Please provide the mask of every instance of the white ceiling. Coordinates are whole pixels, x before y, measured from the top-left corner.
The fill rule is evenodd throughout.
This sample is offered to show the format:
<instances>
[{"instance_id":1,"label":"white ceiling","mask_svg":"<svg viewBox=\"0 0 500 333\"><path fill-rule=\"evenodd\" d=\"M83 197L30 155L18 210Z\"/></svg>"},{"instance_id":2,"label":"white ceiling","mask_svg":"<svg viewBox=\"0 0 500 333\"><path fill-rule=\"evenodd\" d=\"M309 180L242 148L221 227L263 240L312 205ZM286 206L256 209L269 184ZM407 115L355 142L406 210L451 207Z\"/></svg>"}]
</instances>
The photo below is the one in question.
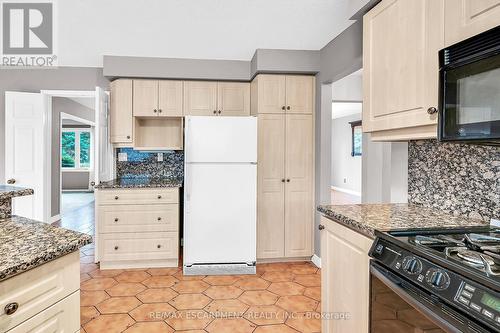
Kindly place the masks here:
<instances>
[{"instance_id":1,"label":"white ceiling","mask_svg":"<svg viewBox=\"0 0 500 333\"><path fill-rule=\"evenodd\" d=\"M129 0L59 0L58 5L58 57L60 66L102 66L102 55L109 55L219 59L250 60L256 48L293 49L319 49L354 22L348 19L369 0L151 0L147 1Z\"/></svg>"}]
</instances>

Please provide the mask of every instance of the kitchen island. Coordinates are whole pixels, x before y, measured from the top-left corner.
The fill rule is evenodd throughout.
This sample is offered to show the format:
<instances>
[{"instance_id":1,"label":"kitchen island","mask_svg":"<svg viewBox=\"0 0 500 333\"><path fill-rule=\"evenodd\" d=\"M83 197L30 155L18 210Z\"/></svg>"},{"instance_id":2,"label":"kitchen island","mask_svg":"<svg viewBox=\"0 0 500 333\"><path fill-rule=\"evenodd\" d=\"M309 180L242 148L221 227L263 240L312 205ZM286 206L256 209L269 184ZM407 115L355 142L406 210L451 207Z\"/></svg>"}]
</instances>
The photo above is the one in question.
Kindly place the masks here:
<instances>
[{"instance_id":1,"label":"kitchen island","mask_svg":"<svg viewBox=\"0 0 500 333\"><path fill-rule=\"evenodd\" d=\"M370 329L370 258L368 254L375 237L375 231L384 231L405 230L438 227L445 228L479 226L486 225L484 221L450 215L436 209L426 208L409 204L361 204L357 205L322 205L317 208L322 214L320 227L321 233L322 300L322 313L335 314L340 318L322 321L322 332L359 332L368 333Z\"/></svg>"},{"instance_id":2,"label":"kitchen island","mask_svg":"<svg viewBox=\"0 0 500 333\"><path fill-rule=\"evenodd\" d=\"M122 177L98 185L95 192L96 218L96 236L95 261L100 263L100 269L123 269L157 267L178 267L179 245L180 188L183 183L182 179L169 177Z\"/></svg>"},{"instance_id":3,"label":"kitchen island","mask_svg":"<svg viewBox=\"0 0 500 333\"><path fill-rule=\"evenodd\" d=\"M50 324L53 331L77 332L79 328L79 315L80 289L79 249L92 241L92 236L56 227L48 224L17 216L0 219L0 305L3 311L0 315L0 332L26 332L44 328Z\"/></svg>"}]
</instances>

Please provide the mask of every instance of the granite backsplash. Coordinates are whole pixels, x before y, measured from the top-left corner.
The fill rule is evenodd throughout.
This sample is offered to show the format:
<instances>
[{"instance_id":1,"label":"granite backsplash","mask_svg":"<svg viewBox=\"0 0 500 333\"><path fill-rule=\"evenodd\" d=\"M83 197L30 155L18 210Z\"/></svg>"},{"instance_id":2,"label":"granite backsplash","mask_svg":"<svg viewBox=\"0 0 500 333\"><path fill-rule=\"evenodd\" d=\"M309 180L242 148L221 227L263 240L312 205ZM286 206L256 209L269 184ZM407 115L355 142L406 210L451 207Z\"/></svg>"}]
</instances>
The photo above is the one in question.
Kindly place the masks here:
<instances>
[{"instance_id":1,"label":"granite backsplash","mask_svg":"<svg viewBox=\"0 0 500 333\"><path fill-rule=\"evenodd\" d=\"M424 140L420 141L410 141L408 147L408 201L418 205L437 208L454 215L478 218L488 221L492 218L500 219L500 146L490 146L450 143L441 143L434 140Z\"/></svg>"},{"instance_id":2,"label":"granite backsplash","mask_svg":"<svg viewBox=\"0 0 500 333\"><path fill-rule=\"evenodd\" d=\"M120 148L116 150L116 174L118 178L145 177L170 178L183 179L184 171L184 151L163 151L163 161L158 161L158 152L147 152L137 151L130 148ZM127 154L127 161L119 161L118 156L121 152Z\"/></svg>"}]
</instances>

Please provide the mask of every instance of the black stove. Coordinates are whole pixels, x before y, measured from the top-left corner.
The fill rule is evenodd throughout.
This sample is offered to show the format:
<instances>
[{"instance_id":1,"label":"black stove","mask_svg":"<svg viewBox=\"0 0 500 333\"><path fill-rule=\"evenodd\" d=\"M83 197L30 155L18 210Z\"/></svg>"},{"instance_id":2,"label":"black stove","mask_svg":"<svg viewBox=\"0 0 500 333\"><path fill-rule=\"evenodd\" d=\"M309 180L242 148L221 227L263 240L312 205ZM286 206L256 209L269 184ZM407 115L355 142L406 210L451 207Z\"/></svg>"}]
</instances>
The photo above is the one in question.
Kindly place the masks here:
<instances>
[{"instance_id":1,"label":"black stove","mask_svg":"<svg viewBox=\"0 0 500 333\"><path fill-rule=\"evenodd\" d=\"M428 303L427 309L432 316L436 316L438 322L442 321L440 327L447 331L468 332L500 332L500 229L488 226L483 227L442 229L426 229L386 232L376 232L377 237L370 251L370 255L373 259L371 268L386 276L392 281L399 281L398 285L403 287L418 302Z\"/></svg>"}]
</instances>

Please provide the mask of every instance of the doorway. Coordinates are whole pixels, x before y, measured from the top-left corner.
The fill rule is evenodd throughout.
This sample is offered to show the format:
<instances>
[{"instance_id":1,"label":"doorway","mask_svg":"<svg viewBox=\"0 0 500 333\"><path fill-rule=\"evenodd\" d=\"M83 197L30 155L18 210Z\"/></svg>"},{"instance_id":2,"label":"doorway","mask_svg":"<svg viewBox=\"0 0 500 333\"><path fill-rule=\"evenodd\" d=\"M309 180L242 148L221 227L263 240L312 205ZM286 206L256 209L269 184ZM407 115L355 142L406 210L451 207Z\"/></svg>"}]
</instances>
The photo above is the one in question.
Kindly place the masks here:
<instances>
[{"instance_id":1,"label":"doorway","mask_svg":"<svg viewBox=\"0 0 500 333\"><path fill-rule=\"evenodd\" d=\"M331 162L331 204L356 204L361 203L362 179L362 144L363 140L362 129L362 70L359 70L333 83L332 84L332 116L331 123L332 127Z\"/></svg>"}]
</instances>

